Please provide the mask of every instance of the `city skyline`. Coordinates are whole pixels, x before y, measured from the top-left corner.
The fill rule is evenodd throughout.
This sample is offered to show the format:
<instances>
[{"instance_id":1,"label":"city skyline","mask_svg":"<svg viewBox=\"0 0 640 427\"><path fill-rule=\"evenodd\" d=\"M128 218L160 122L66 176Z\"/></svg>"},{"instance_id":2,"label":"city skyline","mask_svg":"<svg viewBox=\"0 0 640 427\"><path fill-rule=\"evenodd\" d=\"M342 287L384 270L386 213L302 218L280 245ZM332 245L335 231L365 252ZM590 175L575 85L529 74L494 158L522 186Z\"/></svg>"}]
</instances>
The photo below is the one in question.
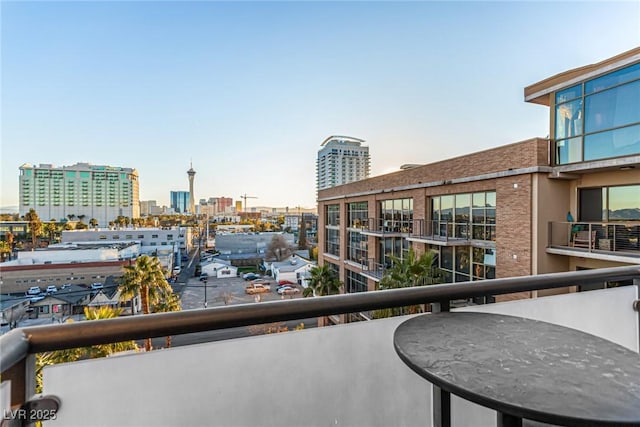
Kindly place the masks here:
<instances>
[{"instance_id":1,"label":"city skyline","mask_svg":"<svg viewBox=\"0 0 640 427\"><path fill-rule=\"evenodd\" d=\"M428 163L548 134L548 112L542 107L523 103L523 87L544 77L620 53L640 44L640 2L495 3L485 2L329 2L106 2L2 2L2 166L0 207L18 205L18 168L25 163L63 166L81 162L135 168L140 175L140 198L168 205L170 191L188 188L185 170L193 159L195 199L226 196L239 201L241 193L255 195L254 205L315 207L315 163L321 142L331 135L349 135L366 140L371 152L371 177L396 170L404 163Z\"/></svg>"}]
</instances>

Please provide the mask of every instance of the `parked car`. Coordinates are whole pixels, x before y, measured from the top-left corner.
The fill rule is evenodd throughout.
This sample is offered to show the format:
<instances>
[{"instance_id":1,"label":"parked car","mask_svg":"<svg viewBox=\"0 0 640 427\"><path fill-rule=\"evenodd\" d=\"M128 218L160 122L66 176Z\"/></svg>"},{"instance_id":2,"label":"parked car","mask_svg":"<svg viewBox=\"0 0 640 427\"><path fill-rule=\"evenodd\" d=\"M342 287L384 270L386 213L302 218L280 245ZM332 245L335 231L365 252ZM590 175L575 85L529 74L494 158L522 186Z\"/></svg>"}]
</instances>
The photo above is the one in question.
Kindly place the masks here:
<instances>
[{"instance_id":1,"label":"parked car","mask_svg":"<svg viewBox=\"0 0 640 427\"><path fill-rule=\"evenodd\" d=\"M256 273L252 272L248 273L246 273L242 276L244 280L252 280L259 279L260 277L260 275Z\"/></svg>"},{"instance_id":2,"label":"parked car","mask_svg":"<svg viewBox=\"0 0 640 427\"><path fill-rule=\"evenodd\" d=\"M266 284L250 284L245 288L245 292L250 295L261 293L266 293L270 292L270 286Z\"/></svg>"},{"instance_id":3,"label":"parked car","mask_svg":"<svg viewBox=\"0 0 640 427\"><path fill-rule=\"evenodd\" d=\"M279 285L295 285L298 284L294 282L289 280L280 280L279 283Z\"/></svg>"},{"instance_id":4,"label":"parked car","mask_svg":"<svg viewBox=\"0 0 640 427\"><path fill-rule=\"evenodd\" d=\"M40 288L36 286L32 287L30 287L27 292L27 295L40 295L42 292Z\"/></svg>"},{"instance_id":5,"label":"parked car","mask_svg":"<svg viewBox=\"0 0 640 427\"><path fill-rule=\"evenodd\" d=\"M69 283L65 284L63 284L61 288L61 290L67 289L67 288L71 287L71 284Z\"/></svg>"},{"instance_id":6,"label":"parked car","mask_svg":"<svg viewBox=\"0 0 640 427\"><path fill-rule=\"evenodd\" d=\"M103 289L103 284L98 282L94 283L92 283L90 287L91 287L92 290L96 290Z\"/></svg>"},{"instance_id":7,"label":"parked car","mask_svg":"<svg viewBox=\"0 0 640 427\"><path fill-rule=\"evenodd\" d=\"M257 279L251 280L251 283L254 284L264 284L271 285L272 283L272 281L268 279L263 278L259 278Z\"/></svg>"},{"instance_id":8,"label":"parked car","mask_svg":"<svg viewBox=\"0 0 640 427\"><path fill-rule=\"evenodd\" d=\"M46 297L43 295L33 295L35 296L31 296L30 301L32 303L34 303L44 299Z\"/></svg>"},{"instance_id":9,"label":"parked car","mask_svg":"<svg viewBox=\"0 0 640 427\"><path fill-rule=\"evenodd\" d=\"M298 293L301 291L297 288L296 288L289 286L282 286L284 287L280 287L277 289L277 293L281 295L288 295Z\"/></svg>"},{"instance_id":10,"label":"parked car","mask_svg":"<svg viewBox=\"0 0 640 427\"><path fill-rule=\"evenodd\" d=\"M54 285L48 285L45 292L48 294L56 293L58 290L56 286Z\"/></svg>"},{"instance_id":11,"label":"parked car","mask_svg":"<svg viewBox=\"0 0 640 427\"><path fill-rule=\"evenodd\" d=\"M181 270L181 267L177 265L173 268L173 274L180 274Z\"/></svg>"},{"instance_id":12,"label":"parked car","mask_svg":"<svg viewBox=\"0 0 640 427\"><path fill-rule=\"evenodd\" d=\"M208 280L208 273L204 272L202 272L199 277L200 282L201 281L205 281Z\"/></svg>"}]
</instances>

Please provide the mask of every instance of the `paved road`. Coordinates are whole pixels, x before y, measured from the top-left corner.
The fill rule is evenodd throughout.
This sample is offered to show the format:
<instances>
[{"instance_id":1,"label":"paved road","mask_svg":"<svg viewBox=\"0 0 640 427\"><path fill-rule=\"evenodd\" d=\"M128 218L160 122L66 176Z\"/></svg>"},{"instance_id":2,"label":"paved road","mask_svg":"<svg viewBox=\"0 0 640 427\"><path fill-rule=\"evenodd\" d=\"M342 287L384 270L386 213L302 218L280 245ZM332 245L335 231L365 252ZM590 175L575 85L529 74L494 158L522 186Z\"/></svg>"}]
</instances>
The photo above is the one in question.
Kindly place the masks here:
<instances>
[{"instance_id":1,"label":"paved road","mask_svg":"<svg viewBox=\"0 0 640 427\"><path fill-rule=\"evenodd\" d=\"M205 291L208 310L217 306L252 303L259 303L254 296L245 294L245 286L249 283L240 277L225 278L221 279L210 277L206 284L193 275L197 261L192 260L183 267L177 282L172 285L175 292L181 295L182 310L205 309ZM271 327L285 327L292 330L302 322L305 328L317 327L317 318L308 318L295 321L283 322L275 324L233 328L182 335L172 337L172 346L178 346L243 337L265 333ZM287 296L281 296L276 293L274 285L269 293L260 294L260 301L265 301L300 298L301 292L295 295ZM154 338L153 343L154 348L165 347L165 338Z\"/></svg>"}]
</instances>

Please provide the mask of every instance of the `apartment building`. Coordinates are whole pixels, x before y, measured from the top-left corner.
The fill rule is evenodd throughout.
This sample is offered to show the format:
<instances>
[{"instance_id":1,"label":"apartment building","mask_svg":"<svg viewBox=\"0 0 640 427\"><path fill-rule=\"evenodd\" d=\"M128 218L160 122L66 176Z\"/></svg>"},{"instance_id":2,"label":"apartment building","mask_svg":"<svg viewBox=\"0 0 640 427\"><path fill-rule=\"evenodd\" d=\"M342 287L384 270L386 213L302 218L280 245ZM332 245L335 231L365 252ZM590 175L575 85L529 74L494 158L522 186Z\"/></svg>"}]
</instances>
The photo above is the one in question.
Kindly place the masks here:
<instances>
[{"instance_id":1,"label":"apartment building","mask_svg":"<svg viewBox=\"0 0 640 427\"><path fill-rule=\"evenodd\" d=\"M330 136L321 143L322 148L318 152L317 162L316 167L317 171L317 191L340 185L368 178L370 174L370 164L369 147L361 145L366 141L361 139L345 136Z\"/></svg>"},{"instance_id":2,"label":"apartment building","mask_svg":"<svg viewBox=\"0 0 640 427\"><path fill-rule=\"evenodd\" d=\"M460 282L640 263L640 47L595 64L564 72L525 88L525 101L548 106L550 118L550 139L535 138L426 165L414 165L401 171L319 191L318 196L319 230L319 262L334 267L348 292L372 291L390 264L390 256L404 257L411 246L419 253L435 249L445 282ZM589 288L576 283L575 291ZM520 297L544 294L534 291Z\"/></svg>"},{"instance_id":3,"label":"apartment building","mask_svg":"<svg viewBox=\"0 0 640 427\"><path fill-rule=\"evenodd\" d=\"M26 164L20 166L19 187L19 213L22 217L33 208L42 220L80 218L87 223L94 217L103 227L119 216L134 218L140 217L138 172L134 169L119 167L93 165L86 163L78 163L71 166L56 167L50 164L41 164L37 166Z\"/></svg>"}]
</instances>

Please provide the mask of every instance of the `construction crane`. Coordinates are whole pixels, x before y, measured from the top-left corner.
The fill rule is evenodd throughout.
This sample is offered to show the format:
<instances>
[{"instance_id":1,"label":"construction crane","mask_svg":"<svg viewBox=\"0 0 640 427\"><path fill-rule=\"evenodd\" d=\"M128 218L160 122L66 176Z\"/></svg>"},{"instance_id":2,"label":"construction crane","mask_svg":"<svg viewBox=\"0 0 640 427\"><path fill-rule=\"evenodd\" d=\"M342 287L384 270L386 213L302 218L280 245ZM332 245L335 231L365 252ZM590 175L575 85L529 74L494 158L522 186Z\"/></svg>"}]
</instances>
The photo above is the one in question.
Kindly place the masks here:
<instances>
[{"instance_id":1,"label":"construction crane","mask_svg":"<svg viewBox=\"0 0 640 427\"><path fill-rule=\"evenodd\" d=\"M259 197L252 196L248 196L245 192L245 194L240 196L240 198L244 199L244 203L243 208L244 208L244 212L247 212L247 199L251 198L252 199L256 199Z\"/></svg>"}]
</instances>

